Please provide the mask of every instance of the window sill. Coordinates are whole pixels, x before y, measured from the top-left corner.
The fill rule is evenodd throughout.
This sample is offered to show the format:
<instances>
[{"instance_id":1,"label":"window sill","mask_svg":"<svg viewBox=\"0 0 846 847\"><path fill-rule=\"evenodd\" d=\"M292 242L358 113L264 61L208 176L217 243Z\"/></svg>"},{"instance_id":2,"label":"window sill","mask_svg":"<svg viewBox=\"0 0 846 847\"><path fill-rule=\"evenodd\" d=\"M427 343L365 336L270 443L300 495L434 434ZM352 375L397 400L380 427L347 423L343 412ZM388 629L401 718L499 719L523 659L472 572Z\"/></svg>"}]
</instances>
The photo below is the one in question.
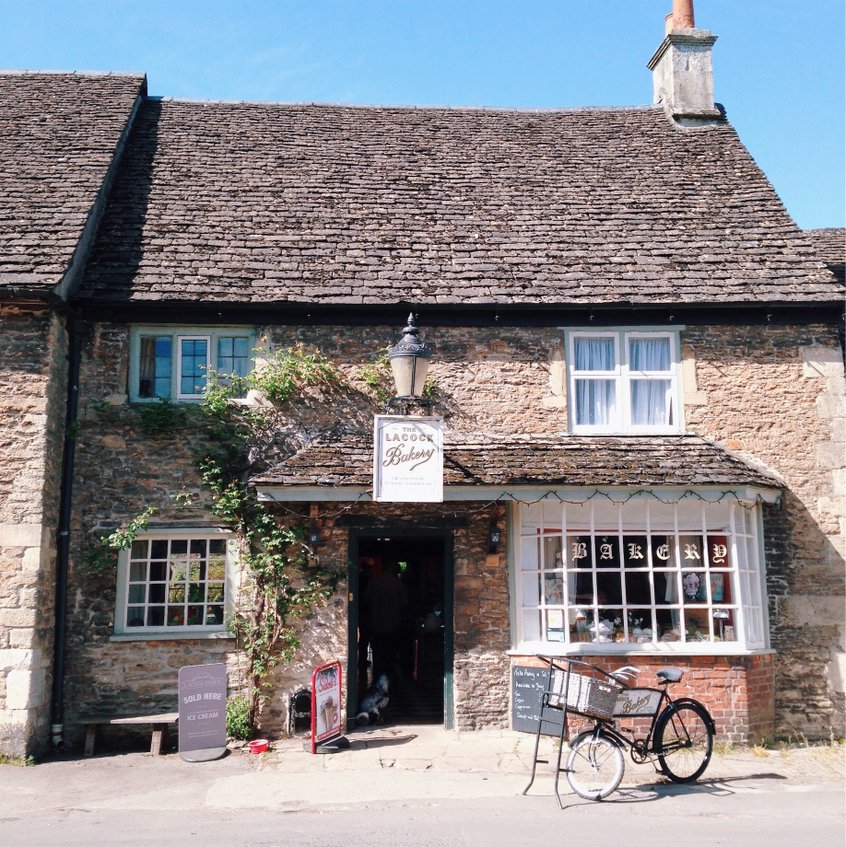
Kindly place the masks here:
<instances>
[{"instance_id":1,"label":"window sill","mask_svg":"<svg viewBox=\"0 0 846 847\"><path fill-rule=\"evenodd\" d=\"M636 645L632 644L620 645L602 644L558 645L551 643L536 643L523 645L509 649L507 655L513 657L537 656L566 657L588 656L601 657L660 656L666 657L677 656L744 656L774 654L776 651L770 648L745 648L734 644L708 643L696 644L669 643Z\"/></svg>"},{"instance_id":2,"label":"window sill","mask_svg":"<svg viewBox=\"0 0 846 847\"><path fill-rule=\"evenodd\" d=\"M114 633L109 638L109 642L148 641L204 640L234 640L236 636L232 633L227 631L191 631L187 632L149 632L127 633Z\"/></svg>"}]
</instances>

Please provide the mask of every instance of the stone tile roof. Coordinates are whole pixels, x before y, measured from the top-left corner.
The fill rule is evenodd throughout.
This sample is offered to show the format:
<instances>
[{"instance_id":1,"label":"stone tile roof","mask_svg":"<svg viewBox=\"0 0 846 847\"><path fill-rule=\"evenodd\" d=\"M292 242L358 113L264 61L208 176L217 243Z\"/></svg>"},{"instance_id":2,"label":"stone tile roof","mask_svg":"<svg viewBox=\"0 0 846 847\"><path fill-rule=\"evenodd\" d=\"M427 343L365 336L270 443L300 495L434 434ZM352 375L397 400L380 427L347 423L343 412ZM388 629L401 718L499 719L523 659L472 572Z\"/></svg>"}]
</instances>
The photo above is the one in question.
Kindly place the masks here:
<instances>
[{"instance_id":1,"label":"stone tile roof","mask_svg":"<svg viewBox=\"0 0 846 847\"><path fill-rule=\"evenodd\" d=\"M805 230L806 235L810 238L822 260L842 284L846 281L846 228L821 228L817 229Z\"/></svg>"},{"instance_id":2,"label":"stone tile roof","mask_svg":"<svg viewBox=\"0 0 846 847\"><path fill-rule=\"evenodd\" d=\"M48 292L58 286L70 265L138 95L145 93L145 77L102 74L0 72L0 291Z\"/></svg>"},{"instance_id":3,"label":"stone tile roof","mask_svg":"<svg viewBox=\"0 0 846 847\"><path fill-rule=\"evenodd\" d=\"M148 101L140 114L85 282L85 297L101 301L357 304L673 304L831 301L840 295L836 284L728 123L692 129L675 126L660 107L531 111Z\"/></svg>"},{"instance_id":4,"label":"stone tile roof","mask_svg":"<svg viewBox=\"0 0 846 847\"><path fill-rule=\"evenodd\" d=\"M708 440L693 435L602 437L570 436L507 436L449 434L445 435L444 460L444 485L524 486L547 485L562 486L740 486L752 485L776 488L782 485L778 478ZM372 433L348 433L325 436L310 443L279 465L251 479L255 486L342 486L371 487L372 481L373 446Z\"/></svg>"}]
</instances>

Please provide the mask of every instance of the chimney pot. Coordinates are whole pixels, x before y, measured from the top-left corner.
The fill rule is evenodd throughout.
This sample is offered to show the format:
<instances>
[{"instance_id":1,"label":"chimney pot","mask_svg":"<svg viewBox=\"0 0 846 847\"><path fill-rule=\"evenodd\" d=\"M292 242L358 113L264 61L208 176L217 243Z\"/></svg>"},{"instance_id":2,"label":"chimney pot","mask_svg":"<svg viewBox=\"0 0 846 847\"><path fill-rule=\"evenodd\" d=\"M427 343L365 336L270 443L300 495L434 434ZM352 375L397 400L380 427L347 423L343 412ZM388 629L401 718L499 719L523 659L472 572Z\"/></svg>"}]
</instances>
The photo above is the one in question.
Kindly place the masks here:
<instances>
[{"instance_id":1,"label":"chimney pot","mask_svg":"<svg viewBox=\"0 0 846 847\"><path fill-rule=\"evenodd\" d=\"M695 28L695 24L693 4L693 0L673 0L672 25L673 29L691 29Z\"/></svg>"}]
</instances>

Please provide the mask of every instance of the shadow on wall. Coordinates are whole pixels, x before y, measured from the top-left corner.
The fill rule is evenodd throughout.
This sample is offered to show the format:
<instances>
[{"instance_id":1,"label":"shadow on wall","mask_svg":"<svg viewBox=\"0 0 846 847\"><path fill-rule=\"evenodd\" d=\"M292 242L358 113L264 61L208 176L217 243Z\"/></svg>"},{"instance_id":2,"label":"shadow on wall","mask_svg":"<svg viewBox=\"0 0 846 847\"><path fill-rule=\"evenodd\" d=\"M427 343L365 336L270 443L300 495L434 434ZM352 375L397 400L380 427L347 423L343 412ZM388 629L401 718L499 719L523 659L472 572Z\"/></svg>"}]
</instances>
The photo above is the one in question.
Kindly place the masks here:
<instances>
[{"instance_id":1,"label":"shadow on wall","mask_svg":"<svg viewBox=\"0 0 846 847\"><path fill-rule=\"evenodd\" d=\"M778 654L776 662L776 733L781 736L799 735L815 740L841 736L846 720L846 699L842 666L846 645L846 597L843 590L844 559L816 520L793 493L786 490L781 504L765 506L763 510L764 536L767 571L766 577L771 643Z\"/></svg>"}]
</instances>

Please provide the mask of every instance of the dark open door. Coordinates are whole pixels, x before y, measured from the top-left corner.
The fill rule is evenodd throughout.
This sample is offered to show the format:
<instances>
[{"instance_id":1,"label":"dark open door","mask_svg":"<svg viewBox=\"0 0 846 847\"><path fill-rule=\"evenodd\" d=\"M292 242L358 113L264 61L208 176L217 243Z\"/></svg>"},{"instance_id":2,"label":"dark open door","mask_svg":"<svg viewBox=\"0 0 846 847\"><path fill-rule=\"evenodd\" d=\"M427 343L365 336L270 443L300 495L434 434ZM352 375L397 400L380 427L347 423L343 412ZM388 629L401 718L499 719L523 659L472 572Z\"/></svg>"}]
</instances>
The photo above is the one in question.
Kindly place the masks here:
<instances>
[{"instance_id":1,"label":"dark open door","mask_svg":"<svg viewBox=\"0 0 846 847\"><path fill-rule=\"evenodd\" d=\"M351 537L348 689L350 700L348 719L353 720L362 697L373 680L374 662L385 666L384 643L373 630L377 625L378 610L368 605L370 581L378 581L382 572L397 568L404 596L395 637L391 637L389 705L385 711L385 721L395 723L443 723L449 728L452 723L452 587L453 581L451 533L405 530L355 531Z\"/></svg>"}]
</instances>

